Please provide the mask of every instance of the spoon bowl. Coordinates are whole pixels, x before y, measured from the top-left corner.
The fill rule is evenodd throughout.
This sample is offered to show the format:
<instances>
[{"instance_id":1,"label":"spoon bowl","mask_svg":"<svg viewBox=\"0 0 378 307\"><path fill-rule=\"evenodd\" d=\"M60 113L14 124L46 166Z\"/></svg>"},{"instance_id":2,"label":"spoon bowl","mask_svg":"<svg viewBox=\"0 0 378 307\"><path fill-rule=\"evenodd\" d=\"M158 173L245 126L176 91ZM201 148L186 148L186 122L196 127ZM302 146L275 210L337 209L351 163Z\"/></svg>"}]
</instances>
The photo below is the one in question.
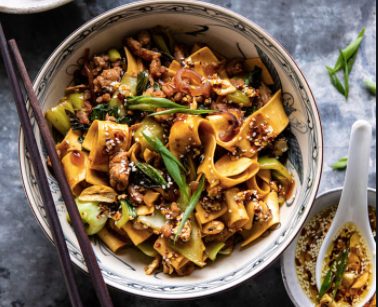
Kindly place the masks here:
<instances>
[{"instance_id":1,"label":"spoon bowl","mask_svg":"<svg viewBox=\"0 0 378 307\"><path fill-rule=\"evenodd\" d=\"M369 292L359 306L364 306L374 295L376 291L376 243L373 237L369 221L368 204L368 177L369 169L370 151L372 140L372 126L368 123L364 121L358 121L353 125L351 134L348 165L345 184L342 195L336 215L331 227L322 245L317 261L316 274L317 286L320 291L322 284L323 263L331 245L339 231L348 224L352 224L356 226L366 241L368 250L371 256L373 269L373 276L371 286Z\"/></svg>"}]
</instances>

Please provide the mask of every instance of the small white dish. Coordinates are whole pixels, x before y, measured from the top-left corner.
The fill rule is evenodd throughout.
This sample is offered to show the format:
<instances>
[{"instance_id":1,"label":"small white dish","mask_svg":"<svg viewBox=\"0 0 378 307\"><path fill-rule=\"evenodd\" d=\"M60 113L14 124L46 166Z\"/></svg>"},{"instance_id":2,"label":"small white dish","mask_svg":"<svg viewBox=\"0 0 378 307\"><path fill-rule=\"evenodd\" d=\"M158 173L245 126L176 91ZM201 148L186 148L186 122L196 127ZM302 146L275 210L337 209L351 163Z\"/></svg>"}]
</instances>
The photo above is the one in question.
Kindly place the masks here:
<instances>
[{"instance_id":1,"label":"small white dish","mask_svg":"<svg viewBox=\"0 0 378 307\"><path fill-rule=\"evenodd\" d=\"M367 296L358 306L364 306L369 301L376 291L376 255L373 254L376 250L376 243L371 231L367 201L368 197L367 187L368 187L369 162L372 139L372 126L365 121L360 120L355 123L352 128L350 142L348 167L346 173L346 178L342 194L337 212L332 224L325 238L318 257L316 271L316 280L319 291L322 286L322 281L323 265L330 246L340 230L345 229L346 224L351 223L357 227L367 244L369 250L366 252L371 255L373 266L373 280Z\"/></svg>"},{"instance_id":2,"label":"small white dish","mask_svg":"<svg viewBox=\"0 0 378 307\"><path fill-rule=\"evenodd\" d=\"M277 89L283 88L284 107L290 119L291 129L287 135L290 147L288 168L294 175L296 186L293 197L281 210L281 223L278 228L267 232L262 239L245 248L237 247L230 257L220 257L217 261L187 277L174 277L157 274L153 276L146 276L144 268L152 261L134 249L126 249L115 255L99 240L93 238L94 251L107 284L120 290L140 296L156 299L173 300L192 299L216 294L234 287L261 273L280 256L295 238L302 227L310 211L317 194L320 182L323 163L323 138L319 114L315 100L305 78L293 59L275 39L252 22L231 11L211 4L194 1L181 1L161 0L139 2L117 8L97 17L81 27L63 42L44 65L35 82L34 87L43 111L47 111L61 99L65 89L73 80L73 74L81 65L85 49L90 47L92 56L113 47L120 47L124 37L158 25L170 27L177 41L192 44L196 42L206 43L229 58L244 56L248 58L260 57L269 69L275 81ZM30 160L26 151L24 136L21 131L19 141L19 158L22 177L27 197L33 212L45 233L51 239L51 234ZM63 228L72 261L82 270L87 271L75 234L66 219L66 209L58 184L46 167L50 186ZM32 117L33 130L45 160L47 157L38 128Z\"/></svg>"},{"instance_id":3,"label":"small white dish","mask_svg":"<svg viewBox=\"0 0 378 307\"><path fill-rule=\"evenodd\" d=\"M288 294L293 303L297 307L314 307L315 305L307 296L301 287L299 283L296 271L295 258L295 252L298 240L298 236L286 251L281 259L281 267L284 284ZM306 223L318 213L330 207L339 203L343 189L339 188L320 195L316 200ZM376 208L376 190L368 189L368 206Z\"/></svg>"},{"instance_id":4,"label":"small white dish","mask_svg":"<svg viewBox=\"0 0 378 307\"><path fill-rule=\"evenodd\" d=\"M74 0L0 0L0 12L14 14L30 14L43 12L59 7Z\"/></svg>"}]
</instances>

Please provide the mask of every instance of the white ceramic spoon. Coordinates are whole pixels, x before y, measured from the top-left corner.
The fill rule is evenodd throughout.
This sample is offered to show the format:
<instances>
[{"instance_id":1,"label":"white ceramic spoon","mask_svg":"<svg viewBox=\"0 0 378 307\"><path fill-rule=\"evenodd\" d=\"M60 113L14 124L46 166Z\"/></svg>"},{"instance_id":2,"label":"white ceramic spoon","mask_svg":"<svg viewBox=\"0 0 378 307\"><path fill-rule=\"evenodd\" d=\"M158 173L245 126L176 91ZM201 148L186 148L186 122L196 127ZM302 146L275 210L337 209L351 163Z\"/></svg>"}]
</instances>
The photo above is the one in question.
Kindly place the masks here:
<instances>
[{"instance_id":1,"label":"white ceramic spoon","mask_svg":"<svg viewBox=\"0 0 378 307\"><path fill-rule=\"evenodd\" d=\"M353 125L351 134L348 165L345 184L339 206L334 220L320 251L317 262L316 275L318 289L321 290L322 280L322 267L328 250L340 229L350 222L355 224L360 230L365 239L370 250L373 263L373 279L371 287L365 300L358 306L364 306L374 295L376 291L376 243L372 234L372 230L370 224L368 210L368 182L369 166L372 138L372 126L368 123L364 121L358 121Z\"/></svg>"}]
</instances>

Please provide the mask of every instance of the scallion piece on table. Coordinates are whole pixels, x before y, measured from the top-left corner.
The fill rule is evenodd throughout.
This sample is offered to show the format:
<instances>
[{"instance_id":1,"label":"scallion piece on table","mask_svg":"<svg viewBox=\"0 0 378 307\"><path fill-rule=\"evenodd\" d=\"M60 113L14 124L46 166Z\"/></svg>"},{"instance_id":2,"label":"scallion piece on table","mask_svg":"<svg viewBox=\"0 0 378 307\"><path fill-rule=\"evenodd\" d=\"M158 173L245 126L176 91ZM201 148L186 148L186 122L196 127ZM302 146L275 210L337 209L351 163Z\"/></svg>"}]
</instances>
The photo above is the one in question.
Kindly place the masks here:
<instances>
[{"instance_id":1,"label":"scallion piece on table","mask_svg":"<svg viewBox=\"0 0 378 307\"><path fill-rule=\"evenodd\" d=\"M354 56L351 58L350 59L348 62L348 67L349 75L351 74L353 67L357 57L358 53L356 52Z\"/></svg>"},{"instance_id":2,"label":"scallion piece on table","mask_svg":"<svg viewBox=\"0 0 378 307\"><path fill-rule=\"evenodd\" d=\"M340 54L336 64L334 68L327 66L327 69L329 73L332 83L340 93L344 95L348 100L349 96L349 90L350 86L349 77L352 71L358 52L359 48L364 37L365 32L366 28L364 28L356 40L349 45L346 49L342 51L340 49ZM345 89L344 87L338 78L337 73L340 69L344 69L345 79Z\"/></svg>"},{"instance_id":3,"label":"scallion piece on table","mask_svg":"<svg viewBox=\"0 0 378 307\"><path fill-rule=\"evenodd\" d=\"M366 28L364 28L359 35L357 39L353 42L344 50L343 49L343 53L346 59L346 61L348 61L354 57L358 51L362 41L363 40ZM337 72L343 68L344 68L344 61L341 55L340 55L334 68L334 71Z\"/></svg>"},{"instance_id":4,"label":"scallion piece on table","mask_svg":"<svg viewBox=\"0 0 378 307\"><path fill-rule=\"evenodd\" d=\"M341 49L340 52L341 57L342 55L344 65L345 81L345 96L347 100L349 97L349 73L349 68L348 63L346 59L346 57L343 51Z\"/></svg>"},{"instance_id":5,"label":"scallion piece on table","mask_svg":"<svg viewBox=\"0 0 378 307\"><path fill-rule=\"evenodd\" d=\"M126 108L130 110L141 111L150 112L154 112L158 108L168 108L187 109L188 107L177 104L167 99L163 98L158 98L147 96L137 96L139 97L129 98L127 100Z\"/></svg>"},{"instance_id":6,"label":"scallion piece on table","mask_svg":"<svg viewBox=\"0 0 378 307\"><path fill-rule=\"evenodd\" d=\"M341 94L345 96L345 91L344 87L338 77L335 71L331 67L327 66L327 67L331 80L332 83L335 87Z\"/></svg>"},{"instance_id":7,"label":"scallion piece on table","mask_svg":"<svg viewBox=\"0 0 378 307\"><path fill-rule=\"evenodd\" d=\"M343 169L347 168L348 161L348 157L346 157L341 159L332 167L335 169Z\"/></svg>"},{"instance_id":8,"label":"scallion piece on table","mask_svg":"<svg viewBox=\"0 0 378 307\"><path fill-rule=\"evenodd\" d=\"M159 171L152 166L147 163L142 163L136 162L136 164L135 164L138 169L151 179L157 184L163 187L163 188L168 186L167 182L166 181L163 176L159 173Z\"/></svg>"},{"instance_id":9,"label":"scallion piece on table","mask_svg":"<svg viewBox=\"0 0 378 307\"><path fill-rule=\"evenodd\" d=\"M165 115L181 113L182 114L187 114L198 115L214 113L220 111L208 110L201 110L185 109L179 108L181 109L174 108L176 109L170 109L148 115L150 116L154 116Z\"/></svg>"},{"instance_id":10,"label":"scallion piece on table","mask_svg":"<svg viewBox=\"0 0 378 307\"><path fill-rule=\"evenodd\" d=\"M198 203L201 195L204 188L205 182L205 175L202 175L202 177L198 186L196 190L190 199L186 209L182 220L178 229L177 233L175 237L175 242L174 240L175 244L184 226L190 215L191 215Z\"/></svg>"},{"instance_id":11,"label":"scallion piece on table","mask_svg":"<svg viewBox=\"0 0 378 307\"><path fill-rule=\"evenodd\" d=\"M364 82L373 93L376 94L376 82L367 81L365 80Z\"/></svg>"}]
</instances>

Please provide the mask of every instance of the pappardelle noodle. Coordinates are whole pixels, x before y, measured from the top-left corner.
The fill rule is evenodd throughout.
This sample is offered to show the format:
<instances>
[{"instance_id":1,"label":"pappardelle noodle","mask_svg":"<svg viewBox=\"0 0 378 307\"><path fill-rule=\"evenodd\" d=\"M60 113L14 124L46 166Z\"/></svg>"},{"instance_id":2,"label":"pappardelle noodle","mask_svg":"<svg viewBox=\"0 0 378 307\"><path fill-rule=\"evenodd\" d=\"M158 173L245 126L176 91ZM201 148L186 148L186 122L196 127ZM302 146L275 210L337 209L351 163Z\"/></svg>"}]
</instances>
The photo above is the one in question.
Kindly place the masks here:
<instances>
[{"instance_id":1,"label":"pappardelle noodle","mask_svg":"<svg viewBox=\"0 0 378 307\"><path fill-rule=\"evenodd\" d=\"M46 117L61 136L61 140L56 147L88 234L98 236L115 253L127 246L134 246L155 260L145 269L148 276L159 269L168 274L190 275L196 267L203 267L219 255L230 255L236 243L241 241L243 248L261 237L266 231L280 223L280 208L290 196L294 187L293 177L284 166L287 158L288 144L284 132L290 122L282 105L282 91L272 92L274 81L263 61L259 58L246 59L242 58L228 59L201 43L191 46L176 43L168 29L157 27L124 39L122 49L112 48L106 53L90 58L90 51L86 50L82 68L75 73L75 84L67 89L64 97L57 106L46 112Z\"/></svg>"}]
</instances>

